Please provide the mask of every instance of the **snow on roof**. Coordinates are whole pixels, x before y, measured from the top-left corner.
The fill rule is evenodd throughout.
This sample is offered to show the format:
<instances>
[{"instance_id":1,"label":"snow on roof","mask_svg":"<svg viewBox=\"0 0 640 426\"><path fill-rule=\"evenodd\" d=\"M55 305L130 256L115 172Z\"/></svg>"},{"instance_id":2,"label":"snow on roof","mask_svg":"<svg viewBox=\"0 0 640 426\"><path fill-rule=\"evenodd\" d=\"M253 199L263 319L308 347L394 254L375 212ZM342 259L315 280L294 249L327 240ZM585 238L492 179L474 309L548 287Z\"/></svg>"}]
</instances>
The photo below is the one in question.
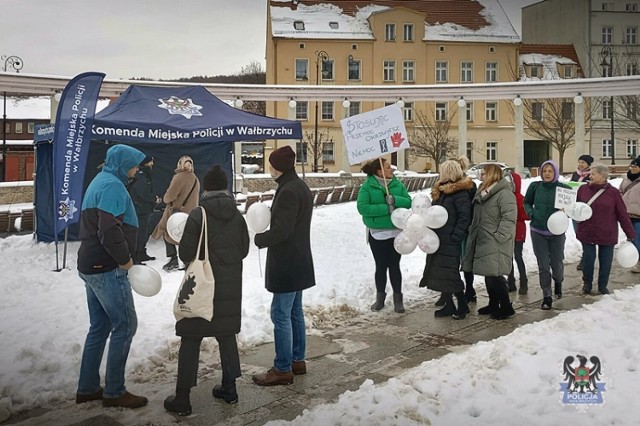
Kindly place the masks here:
<instances>
[{"instance_id":1,"label":"snow on roof","mask_svg":"<svg viewBox=\"0 0 640 426\"><path fill-rule=\"evenodd\" d=\"M27 97L21 97L7 96L6 101L6 113L7 119L19 119L26 120L30 119L37 120L50 120L51 116L51 99L49 96ZM109 105L109 99L100 99L97 104L96 113ZM0 103L0 114L4 114L3 103Z\"/></svg>"},{"instance_id":2,"label":"snow on roof","mask_svg":"<svg viewBox=\"0 0 640 426\"><path fill-rule=\"evenodd\" d=\"M529 65L541 65L543 69L543 75L540 77L529 77L523 73L522 74L520 80L523 81L551 80L556 80L562 78L559 74L557 65L578 65L574 60L561 56L536 53L529 53L527 54L521 54L519 58L521 67L523 65L531 66Z\"/></svg>"},{"instance_id":3,"label":"snow on roof","mask_svg":"<svg viewBox=\"0 0 640 426\"><path fill-rule=\"evenodd\" d=\"M270 5L272 36L283 38L369 40L375 39L368 20L373 13L392 10L389 4L398 7L409 7L411 3L385 1L378 5L375 0L358 2L343 2L344 9L337 0L322 2L311 1L304 5L302 1L295 4L288 0L271 0ZM506 43L520 42L520 38L497 0L478 0L479 8L477 13L458 5L455 10L450 10L445 13L441 10L429 12L427 8L429 2L424 2L423 9L417 12L425 13L425 41L452 41ZM302 22L304 29L296 29L294 22ZM442 19L448 22L430 22L435 19ZM439 5L434 1L432 5Z\"/></svg>"}]
</instances>

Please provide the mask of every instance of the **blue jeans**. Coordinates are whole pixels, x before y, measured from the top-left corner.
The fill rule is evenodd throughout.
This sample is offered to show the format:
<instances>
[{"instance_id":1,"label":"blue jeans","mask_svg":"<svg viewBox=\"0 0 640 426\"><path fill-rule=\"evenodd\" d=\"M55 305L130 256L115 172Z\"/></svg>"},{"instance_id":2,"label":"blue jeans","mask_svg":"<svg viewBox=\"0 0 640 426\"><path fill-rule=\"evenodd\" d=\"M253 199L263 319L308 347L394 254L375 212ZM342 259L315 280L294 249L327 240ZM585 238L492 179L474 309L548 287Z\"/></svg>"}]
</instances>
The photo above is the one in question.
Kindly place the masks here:
<instances>
[{"instance_id":1,"label":"blue jeans","mask_svg":"<svg viewBox=\"0 0 640 426\"><path fill-rule=\"evenodd\" d=\"M640 220L632 220L632 224L636 233L636 237L633 241L633 243L640 253Z\"/></svg>"},{"instance_id":2,"label":"blue jeans","mask_svg":"<svg viewBox=\"0 0 640 426\"><path fill-rule=\"evenodd\" d=\"M288 372L292 370L292 361L301 361L305 359L306 346L306 337L304 315L302 305L302 290L297 292L279 293L274 293L271 308L271 319L274 325L274 336L275 352L274 367L281 372Z\"/></svg>"},{"instance_id":3,"label":"blue jeans","mask_svg":"<svg viewBox=\"0 0 640 426\"><path fill-rule=\"evenodd\" d=\"M83 352L77 394L90 394L96 392L100 387L100 378L99 371L107 339L110 337L105 376L105 385L103 394L105 398L116 398L126 393L125 382L125 367L132 340L137 328L137 320L131 288L128 278L127 271L118 268L104 273L88 275L78 273L85 283L90 321L90 326L86 339Z\"/></svg>"},{"instance_id":4,"label":"blue jeans","mask_svg":"<svg viewBox=\"0 0 640 426\"><path fill-rule=\"evenodd\" d=\"M614 252L614 246L587 244L583 244L583 278L584 288L588 290L592 289L594 270L594 266L596 255L596 245L598 249L599 269L597 284L599 291L607 288L609 276L611 270Z\"/></svg>"}]
</instances>

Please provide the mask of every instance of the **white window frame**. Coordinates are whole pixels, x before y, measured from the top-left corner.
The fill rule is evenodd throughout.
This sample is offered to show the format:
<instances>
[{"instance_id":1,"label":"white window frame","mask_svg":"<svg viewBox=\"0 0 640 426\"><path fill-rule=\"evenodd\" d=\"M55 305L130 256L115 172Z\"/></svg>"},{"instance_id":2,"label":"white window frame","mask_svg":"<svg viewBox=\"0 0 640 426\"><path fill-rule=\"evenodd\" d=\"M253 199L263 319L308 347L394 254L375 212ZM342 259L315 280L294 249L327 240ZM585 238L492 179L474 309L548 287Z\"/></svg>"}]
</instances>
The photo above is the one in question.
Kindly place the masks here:
<instances>
[{"instance_id":1,"label":"white window frame","mask_svg":"<svg viewBox=\"0 0 640 426\"><path fill-rule=\"evenodd\" d=\"M349 111L349 116L352 116L357 115L361 113L361 102L359 101L352 101L350 102Z\"/></svg>"},{"instance_id":2,"label":"white window frame","mask_svg":"<svg viewBox=\"0 0 640 426\"><path fill-rule=\"evenodd\" d=\"M438 83L447 83L448 81L448 62L446 61L436 61L435 64L435 82Z\"/></svg>"},{"instance_id":3,"label":"white window frame","mask_svg":"<svg viewBox=\"0 0 640 426\"><path fill-rule=\"evenodd\" d=\"M302 58L295 58L295 81L308 81L309 77L309 60ZM304 67L304 76L302 73L302 67Z\"/></svg>"},{"instance_id":4,"label":"white window frame","mask_svg":"<svg viewBox=\"0 0 640 426\"><path fill-rule=\"evenodd\" d=\"M304 164L308 164L308 143L306 142L297 141L296 144L296 160L297 164L302 164L304 161Z\"/></svg>"},{"instance_id":5,"label":"white window frame","mask_svg":"<svg viewBox=\"0 0 640 426\"><path fill-rule=\"evenodd\" d=\"M563 66L564 72L564 78L573 78L573 66L571 65L565 65Z\"/></svg>"},{"instance_id":6,"label":"white window frame","mask_svg":"<svg viewBox=\"0 0 640 426\"><path fill-rule=\"evenodd\" d=\"M463 61L465 62L461 62L461 67L460 82L463 83L473 83L473 62Z\"/></svg>"},{"instance_id":7,"label":"white window frame","mask_svg":"<svg viewBox=\"0 0 640 426\"><path fill-rule=\"evenodd\" d=\"M529 66L530 70L530 78L539 78L540 76L540 66L536 64Z\"/></svg>"},{"instance_id":8,"label":"white window frame","mask_svg":"<svg viewBox=\"0 0 640 426\"><path fill-rule=\"evenodd\" d=\"M469 161L472 162L473 162L473 158L472 157L474 146L474 142L472 141L467 141L466 146L466 155Z\"/></svg>"},{"instance_id":9,"label":"white window frame","mask_svg":"<svg viewBox=\"0 0 640 426\"><path fill-rule=\"evenodd\" d=\"M325 142L322 145L322 163L335 163L335 144L332 139L331 141Z\"/></svg>"},{"instance_id":10,"label":"white window frame","mask_svg":"<svg viewBox=\"0 0 640 426\"><path fill-rule=\"evenodd\" d=\"M395 60L387 60L383 61L383 81L386 82L395 82L395 70L396 64Z\"/></svg>"},{"instance_id":11,"label":"white window frame","mask_svg":"<svg viewBox=\"0 0 640 426\"><path fill-rule=\"evenodd\" d=\"M410 23L405 23L403 26L403 41L406 42L413 42L414 40L414 24Z\"/></svg>"},{"instance_id":12,"label":"white window frame","mask_svg":"<svg viewBox=\"0 0 640 426\"><path fill-rule=\"evenodd\" d=\"M402 66L403 82L415 82L415 61L411 60L403 60L402 62Z\"/></svg>"},{"instance_id":13,"label":"white window frame","mask_svg":"<svg viewBox=\"0 0 640 426\"><path fill-rule=\"evenodd\" d=\"M612 109L611 100L609 99L603 99L602 104L602 114L601 118L604 120L610 120L613 112Z\"/></svg>"},{"instance_id":14,"label":"white window frame","mask_svg":"<svg viewBox=\"0 0 640 426\"><path fill-rule=\"evenodd\" d=\"M474 104L473 101L467 101L466 104L466 121L469 122L473 122L474 120L474 107L473 109Z\"/></svg>"},{"instance_id":15,"label":"white window frame","mask_svg":"<svg viewBox=\"0 0 640 426\"><path fill-rule=\"evenodd\" d=\"M487 62L486 65L485 70L486 70L485 74L485 78L487 83L496 82L498 81L498 62L493 61L491 62Z\"/></svg>"},{"instance_id":16,"label":"white window frame","mask_svg":"<svg viewBox=\"0 0 640 426\"><path fill-rule=\"evenodd\" d=\"M435 121L447 121L448 119L448 103L446 102L436 102L435 105Z\"/></svg>"},{"instance_id":17,"label":"white window frame","mask_svg":"<svg viewBox=\"0 0 640 426\"><path fill-rule=\"evenodd\" d=\"M486 144L486 160L489 161L497 161L498 146L498 142L496 141L487 141Z\"/></svg>"},{"instance_id":18,"label":"white window frame","mask_svg":"<svg viewBox=\"0 0 640 426\"><path fill-rule=\"evenodd\" d=\"M626 44L631 45L636 45L637 43L637 34L638 28L634 26L626 28L625 39Z\"/></svg>"},{"instance_id":19,"label":"white window frame","mask_svg":"<svg viewBox=\"0 0 640 426\"><path fill-rule=\"evenodd\" d=\"M636 139L628 139L626 145L627 157L630 158L636 158L638 154L638 140Z\"/></svg>"},{"instance_id":20,"label":"white window frame","mask_svg":"<svg viewBox=\"0 0 640 426\"><path fill-rule=\"evenodd\" d=\"M296 106L296 120L301 121L308 121L309 117L308 112L308 101L297 101Z\"/></svg>"},{"instance_id":21,"label":"white window frame","mask_svg":"<svg viewBox=\"0 0 640 426\"><path fill-rule=\"evenodd\" d=\"M612 147L610 139L602 139L602 158L611 158L611 147Z\"/></svg>"},{"instance_id":22,"label":"white window frame","mask_svg":"<svg viewBox=\"0 0 640 426\"><path fill-rule=\"evenodd\" d=\"M613 41L613 27L611 26L603 26L601 30L601 44L607 45L611 45Z\"/></svg>"},{"instance_id":23,"label":"white window frame","mask_svg":"<svg viewBox=\"0 0 640 426\"><path fill-rule=\"evenodd\" d=\"M27 125L27 133L30 134L34 134L35 132L35 123L33 122L28 122Z\"/></svg>"},{"instance_id":24,"label":"white window frame","mask_svg":"<svg viewBox=\"0 0 640 426\"><path fill-rule=\"evenodd\" d=\"M361 81L361 60L357 59L353 59L349 62L348 66L347 75L349 81ZM357 78L352 78L352 72L357 74Z\"/></svg>"},{"instance_id":25,"label":"white window frame","mask_svg":"<svg viewBox=\"0 0 640 426\"><path fill-rule=\"evenodd\" d=\"M404 121L409 121L409 122L413 121L413 102L405 102L404 104L403 111L403 115Z\"/></svg>"},{"instance_id":26,"label":"white window frame","mask_svg":"<svg viewBox=\"0 0 640 426\"><path fill-rule=\"evenodd\" d=\"M497 122L498 120L498 102L496 101L485 101L485 121L490 122Z\"/></svg>"},{"instance_id":27,"label":"white window frame","mask_svg":"<svg viewBox=\"0 0 640 426\"><path fill-rule=\"evenodd\" d=\"M388 42L395 42L396 40L396 24L394 23L386 23L385 26L385 41Z\"/></svg>"},{"instance_id":28,"label":"white window frame","mask_svg":"<svg viewBox=\"0 0 640 426\"><path fill-rule=\"evenodd\" d=\"M15 124L14 129L16 134L22 134L23 132L23 123L21 122L15 122Z\"/></svg>"},{"instance_id":29,"label":"white window frame","mask_svg":"<svg viewBox=\"0 0 640 426\"><path fill-rule=\"evenodd\" d=\"M639 73L638 69L639 71L638 64L636 63L632 63L630 62L626 64L626 75L630 76L631 75L638 75Z\"/></svg>"},{"instance_id":30,"label":"white window frame","mask_svg":"<svg viewBox=\"0 0 640 426\"><path fill-rule=\"evenodd\" d=\"M321 75L320 77L322 81L333 81L335 77L335 61L332 59L328 59L321 62Z\"/></svg>"},{"instance_id":31,"label":"white window frame","mask_svg":"<svg viewBox=\"0 0 640 426\"><path fill-rule=\"evenodd\" d=\"M322 101L321 104L321 120L324 121L333 121L334 119L334 102L330 101Z\"/></svg>"},{"instance_id":32,"label":"white window frame","mask_svg":"<svg viewBox=\"0 0 640 426\"><path fill-rule=\"evenodd\" d=\"M540 102L532 102L531 107L531 117L533 120L540 121L544 121L544 103Z\"/></svg>"}]
</instances>

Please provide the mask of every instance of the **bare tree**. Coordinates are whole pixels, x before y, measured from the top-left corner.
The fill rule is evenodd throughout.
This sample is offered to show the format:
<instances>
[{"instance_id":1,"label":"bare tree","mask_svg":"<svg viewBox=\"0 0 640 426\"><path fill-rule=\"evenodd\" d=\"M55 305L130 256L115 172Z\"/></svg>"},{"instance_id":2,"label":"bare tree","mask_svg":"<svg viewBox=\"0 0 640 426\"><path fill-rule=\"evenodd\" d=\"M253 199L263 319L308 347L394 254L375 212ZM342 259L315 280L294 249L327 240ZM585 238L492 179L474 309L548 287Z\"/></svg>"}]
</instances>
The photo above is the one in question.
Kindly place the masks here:
<instances>
[{"instance_id":1,"label":"bare tree","mask_svg":"<svg viewBox=\"0 0 640 426\"><path fill-rule=\"evenodd\" d=\"M303 142L306 146L307 157L307 161L312 167L312 172L318 172L323 166L323 152L324 144L332 141L328 130L324 130L318 129L317 140L317 146L314 131L305 131L303 135Z\"/></svg>"},{"instance_id":2,"label":"bare tree","mask_svg":"<svg viewBox=\"0 0 640 426\"><path fill-rule=\"evenodd\" d=\"M415 118L413 127L408 131L410 139L410 151L412 155L425 158L431 159L434 163L437 172L439 169L439 165L446 160L449 156L457 153L457 144L458 140L450 135L450 130L453 116L455 116L455 112L447 111L446 117L439 116L437 121L435 111L431 108L426 112L419 110L415 110Z\"/></svg>"},{"instance_id":3,"label":"bare tree","mask_svg":"<svg viewBox=\"0 0 640 426\"><path fill-rule=\"evenodd\" d=\"M243 67L238 75L240 84L266 84L266 74L260 63L256 61L252 61L248 65ZM249 100L251 101L244 101L242 109L260 115L266 115L266 101Z\"/></svg>"}]
</instances>

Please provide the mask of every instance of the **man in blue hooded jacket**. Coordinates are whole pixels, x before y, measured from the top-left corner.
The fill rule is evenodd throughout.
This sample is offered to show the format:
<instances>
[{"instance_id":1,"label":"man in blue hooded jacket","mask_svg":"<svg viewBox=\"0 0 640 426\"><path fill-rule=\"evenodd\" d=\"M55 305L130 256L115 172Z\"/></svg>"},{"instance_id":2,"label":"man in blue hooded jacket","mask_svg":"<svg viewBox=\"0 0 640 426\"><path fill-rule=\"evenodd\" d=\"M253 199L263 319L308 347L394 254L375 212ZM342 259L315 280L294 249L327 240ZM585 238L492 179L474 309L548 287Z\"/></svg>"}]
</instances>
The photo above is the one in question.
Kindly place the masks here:
<instances>
[{"instance_id":1,"label":"man in blue hooded jacket","mask_svg":"<svg viewBox=\"0 0 640 426\"><path fill-rule=\"evenodd\" d=\"M102 171L91 182L84 196L80 221L80 237L81 243L78 253L78 271L85 284L90 321L90 326L86 339L83 352L76 400L77 404L101 399L104 407L138 408L147 404L147 398L131 394L126 390L124 376L126 363L131 343L137 328L137 318L127 270L133 265L132 254L135 250L138 224L135 208L126 187L128 180L134 176L145 156L141 151L125 145L115 145L108 150ZM101 388L99 370L108 337L110 338L105 377L105 388Z\"/></svg>"}]
</instances>

